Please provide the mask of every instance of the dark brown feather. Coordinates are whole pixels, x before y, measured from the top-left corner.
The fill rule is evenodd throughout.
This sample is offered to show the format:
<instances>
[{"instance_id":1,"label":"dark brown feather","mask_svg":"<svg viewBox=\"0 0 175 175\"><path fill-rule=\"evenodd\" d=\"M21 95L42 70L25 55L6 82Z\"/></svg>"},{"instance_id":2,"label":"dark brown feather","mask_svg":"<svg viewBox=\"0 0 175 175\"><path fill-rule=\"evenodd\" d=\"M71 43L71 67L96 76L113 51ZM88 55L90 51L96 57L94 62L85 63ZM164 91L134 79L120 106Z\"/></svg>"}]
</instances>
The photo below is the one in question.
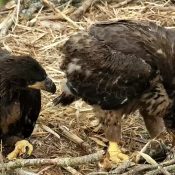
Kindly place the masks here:
<instances>
[{"instance_id":1,"label":"dark brown feather","mask_svg":"<svg viewBox=\"0 0 175 175\"><path fill-rule=\"evenodd\" d=\"M39 81L46 77L46 73L45 71L36 60L29 56L15 56L10 54L6 51L0 49L0 138L3 142L10 144L10 146L14 146L14 142L28 137L30 136L32 132L39 114L41 107L41 97L40 90L34 89L30 89L27 87L31 80L35 82L35 81Z\"/></svg>"},{"instance_id":2,"label":"dark brown feather","mask_svg":"<svg viewBox=\"0 0 175 175\"><path fill-rule=\"evenodd\" d=\"M157 135L163 127L162 122L162 118L168 114L172 109L174 98L172 95L174 87L174 80L175 52L174 48L175 38L175 31L159 26L151 22L124 20L119 21L103 22L92 25L89 30L89 32L80 32L70 37L70 39L64 44L64 51L65 57L61 66L61 69L66 73L67 81L66 89L69 89L69 92L65 90L64 92L78 97L90 104L99 106L105 110L109 110L122 111L121 114L128 114L139 108L145 120L146 125L156 118L157 124L157 130L153 127L147 127L149 131L154 130L153 132L150 132L151 136Z\"/></svg>"}]
</instances>

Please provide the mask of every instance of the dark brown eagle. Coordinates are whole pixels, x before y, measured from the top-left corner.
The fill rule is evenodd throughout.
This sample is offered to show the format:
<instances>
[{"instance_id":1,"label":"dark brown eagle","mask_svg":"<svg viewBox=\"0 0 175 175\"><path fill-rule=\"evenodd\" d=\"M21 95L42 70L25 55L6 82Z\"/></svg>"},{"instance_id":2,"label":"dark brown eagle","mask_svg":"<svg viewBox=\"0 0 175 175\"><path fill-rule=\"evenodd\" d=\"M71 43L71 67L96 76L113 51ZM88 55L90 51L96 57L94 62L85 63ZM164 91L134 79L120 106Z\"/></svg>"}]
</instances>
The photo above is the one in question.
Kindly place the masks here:
<instances>
[{"instance_id":1,"label":"dark brown eagle","mask_svg":"<svg viewBox=\"0 0 175 175\"><path fill-rule=\"evenodd\" d=\"M29 56L15 56L8 54L5 50L0 50L0 139L8 146L15 146L15 150L6 157L11 160L22 154L26 152L30 155L32 153L33 147L27 140L22 140L30 136L33 130L41 108L41 96L40 89L53 93L56 91L56 87L54 83L48 77L45 71L42 67L36 60ZM28 146L28 151L26 150Z\"/></svg>"},{"instance_id":2,"label":"dark brown eagle","mask_svg":"<svg viewBox=\"0 0 175 175\"><path fill-rule=\"evenodd\" d=\"M143 117L147 130L152 138L160 134L164 130L165 124L175 130L175 123L173 119L174 107L175 83L175 31L159 26L152 22L125 20L118 20L120 21L104 22L98 23L91 26L89 32L80 32L70 37L64 46L64 52L65 56L61 68L66 74L67 82L62 94L54 100L55 104L61 103L63 105L68 105L72 102L80 98L94 107L94 111L100 116L100 120L103 126L106 137L109 141L109 145L108 150L111 160L117 163L128 159L128 156L121 152L117 143L121 140L121 118L123 114L128 115L138 109Z\"/></svg>"}]
</instances>

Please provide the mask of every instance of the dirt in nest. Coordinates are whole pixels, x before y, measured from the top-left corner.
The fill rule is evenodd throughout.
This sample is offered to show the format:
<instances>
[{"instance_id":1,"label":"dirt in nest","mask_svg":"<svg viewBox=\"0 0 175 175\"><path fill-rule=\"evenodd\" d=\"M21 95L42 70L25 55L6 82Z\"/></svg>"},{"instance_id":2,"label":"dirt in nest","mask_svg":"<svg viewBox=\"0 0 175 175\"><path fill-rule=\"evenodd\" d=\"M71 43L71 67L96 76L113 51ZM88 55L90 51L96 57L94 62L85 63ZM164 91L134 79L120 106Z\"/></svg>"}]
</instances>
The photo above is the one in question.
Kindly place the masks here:
<instances>
[{"instance_id":1,"label":"dirt in nest","mask_svg":"<svg viewBox=\"0 0 175 175\"><path fill-rule=\"evenodd\" d=\"M104 136L103 133L94 133L92 124L95 118L90 106L81 101L77 101L68 107L54 106L51 101L60 94L62 85L65 80L64 73L60 71L59 66L63 57L61 48L70 35L78 31L71 23L60 20L49 8L43 8L40 12L33 14L33 18L38 15L36 22L32 26L28 25L28 21L19 16L19 19L15 25L9 30L7 35L1 39L1 46L2 46L11 52L18 55L25 54L29 54L36 58L44 67L49 75L57 85L57 92L55 95L51 95L45 92L42 92L42 110L34 131L30 139L31 142L34 146L34 151L31 158L44 158L67 157L75 157L87 154L86 153L81 146L79 146L63 136L59 129L59 126L65 126L73 133L81 138L90 145L90 152L95 152L98 150L103 149L103 142L100 142ZM77 24L87 31L90 25L98 21L113 19L123 19L150 20L155 22L164 26L174 26L174 5L170 1L148 0L136 0L124 6L118 8L114 8L119 1L115 1L110 3L104 0L91 6L87 12ZM140 118L138 113L123 118L122 123L122 131L123 139L122 146L130 155L135 151L141 150L149 138L141 117ZM44 175L53 175L70 174L66 169L53 166L44 166L39 168L31 168L32 171L39 172ZM74 167L77 171L83 174L87 174L91 172L96 172L98 169L97 163L85 165ZM60 135L60 139L56 137L42 128L41 124L48 126ZM70 5L68 5L61 11L69 16L75 7ZM4 19L10 11L9 9L6 13L0 15L0 22Z\"/></svg>"}]
</instances>

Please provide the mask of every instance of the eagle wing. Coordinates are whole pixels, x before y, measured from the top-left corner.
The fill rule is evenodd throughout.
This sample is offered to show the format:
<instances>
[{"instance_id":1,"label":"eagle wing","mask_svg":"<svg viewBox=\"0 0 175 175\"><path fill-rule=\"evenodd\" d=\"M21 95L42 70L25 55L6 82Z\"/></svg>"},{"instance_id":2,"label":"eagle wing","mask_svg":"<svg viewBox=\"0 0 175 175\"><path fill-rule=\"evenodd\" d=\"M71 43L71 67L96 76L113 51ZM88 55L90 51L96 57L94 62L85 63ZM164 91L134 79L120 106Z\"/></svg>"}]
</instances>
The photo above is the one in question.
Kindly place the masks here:
<instances>
[{"instance_id":1,"label":"eagle wing","mask_svg":"<svg viewBox=\"0 0 175 175\"><path fill-rule=\"evenodd\" d=\"M19 121L20 126L19 131L23 138L26 138L30 136L34 128L35 124L40 112L41 106L41 95L40 90L28 89L29 90L25 90L21 91L20 97L21 113L21 119ZM16 126L18 126L17 124Z\"/></svg>"},{"instance_id":2,"label":"eagle wing","mask_svg":"<svg viewBox=\"0 0 175 175\"><path fill-rule=\"evenodd\" d=\"M19 99L11 104L8 108L4 107L2 111L3 111L4 116L1 116L1 122L2 122L4 118L4 124L7 132L3 133L3 137L9 145L13 145L18 140L26 138L30 136L33 130L41 108L41 95L39 90L27 89L29 90L22 90L20 93ZM11 139L14 137L16 139Z\"/></svg>"},{"instance_id":3,"label":"eagle wing","mask_svg":"<svg viewBox=\"0 0 175 175\"><path fill-rule=\"evenodd\" d=\"M103 27L96 31L96 29L92 27L89 34L82 32L72 36L70 38L66 43L64 48L65 58L62 64L61 69L66 72L68 81L67 84L68 87L74 95L78 96L90 104L96 104L100 105L104 109L115 109L133 100L138 97L139 98L142 94L149 86L149 82L152 77L156 74L156 69L151 68L153 67L150 63L153 56L142 47L139 41L135 40L134 36L129 35L128 29L123 31L120 27L112 31L111 26L110 28L111 31L106 30L105 31ZM117 33L116 30L121 30L121 33ZM99 34L98 36L93 32L95 31ZM109 32L111 34L105 34ZM99 38L99 36L103 38Z\"/></svg>"},{"instance_id":4,"label":"eagle wing","mask_svg":"<svg viewBox=\"0 0 175 175\"><path fill-rule=\"evenodd\" d=\"M120 20L116 21L100 22L91 26L90 30L90 34L99 40L105 42L109 46L115 49L130 53L134 53L135 55L140 56L149 64L153 67L158 69L161 73L164 80L164 84L171 84L174 73L174 64L175 60L174 57L175 51L174 47L175 39L175 31L171 29L167 29L163 27L159 26L152 22L146 21L121 20ZM146 55L149 53L152 57Z\"/></svg>"}]
</instances>

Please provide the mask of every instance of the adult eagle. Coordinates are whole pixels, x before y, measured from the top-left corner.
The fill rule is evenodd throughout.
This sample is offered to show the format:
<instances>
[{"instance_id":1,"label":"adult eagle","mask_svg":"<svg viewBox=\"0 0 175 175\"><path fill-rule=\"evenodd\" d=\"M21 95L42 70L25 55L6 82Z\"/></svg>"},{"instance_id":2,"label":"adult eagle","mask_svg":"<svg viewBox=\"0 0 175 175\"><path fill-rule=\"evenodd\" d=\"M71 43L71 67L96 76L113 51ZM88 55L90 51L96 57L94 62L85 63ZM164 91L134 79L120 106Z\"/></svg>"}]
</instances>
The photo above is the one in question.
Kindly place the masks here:
<instances>
[{"instance_id":1,"label":"adult eagle","mask_svg":"<svg viewBox=\"0 0 175 175\"><path fill-rule=\"evenodd\" d=\"M62 94L54 100L55 104L62 103L60 104L67 105L80 98L94 107L95 112L98 112L101 122L104 127L106 137L109 141L108 151L111 160L117 163L128 159L127 155L123 154L119 148L118 143L121 138L121 118L123 114L127 115L138 109L143 117L147 129L151 136L154 137L160 134L164 128L166 118L174 107L175 81L175 31L159 26L154 23L144 21L120 20L111 22L103 22L92 25L89 32L80 32L70 37L64 46L64 52L65 56L61 68L66 74L67 82ZM173 117L168 117L171 123Z\"/></svg>"},{"instance_id":2,"label":"adult eagle","mask_svg":"<svg viewBox=\"0 0 175 175\"><path fill-rule=\"evenodd\" d=\"M41 107L41 98L40 89L45 90L52 93L55 93L56 87L52 80L48 78L46 72L42 67L36 60L29 56L15 56L8 54L5 50L0 50L0 138L5 144L10 146L15 145L14 151L8 154L7 158L11 160L22 154L26 153L30 155L32 153L33 147L27 140L23 140L31 135L40 111ZM28 146L28 151L26 150Z\"/></svg>"}]
</instances>

